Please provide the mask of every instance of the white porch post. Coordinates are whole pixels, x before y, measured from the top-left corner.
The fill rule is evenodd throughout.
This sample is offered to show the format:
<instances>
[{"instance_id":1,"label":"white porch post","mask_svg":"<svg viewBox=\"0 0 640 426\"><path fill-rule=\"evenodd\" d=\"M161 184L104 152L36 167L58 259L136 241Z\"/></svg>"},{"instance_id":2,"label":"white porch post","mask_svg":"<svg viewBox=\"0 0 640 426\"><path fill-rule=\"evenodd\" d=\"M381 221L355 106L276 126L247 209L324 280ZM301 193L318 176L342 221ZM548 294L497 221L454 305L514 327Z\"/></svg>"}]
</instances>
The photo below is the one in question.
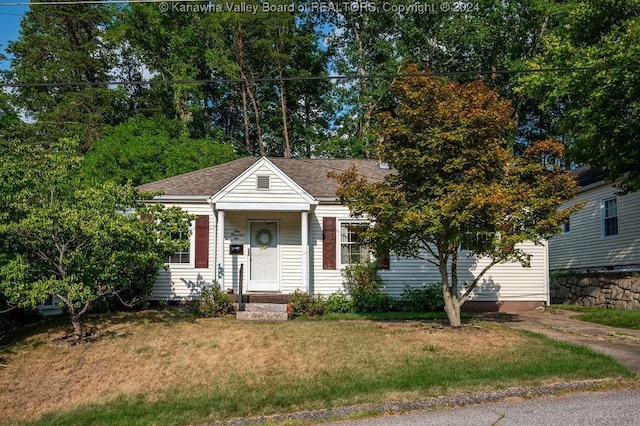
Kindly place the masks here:
<instances>
[{"instance_id":1,"label":"white porch post","mask_svg":"<svg viewBox=\"0 0 640 426\"><path fill-rule=\"evenodd\" d=\"M308 217L308 211L301 211L301 234L302 268L302 288L309 292L309 252Z\"/></svg>"},{"instance_id":2,"label":"white porch post","mask_svg":"<svg viewBox=\"0 0 640 426\"><path fill-rule=\"evenodd\" d=\"M217 257L216 255L217 265L216 264L218 284L223 291L224 289L224 240L225 218L225 213L222 209L218 211L217 230Z\"/></svg>"}]
</instances>

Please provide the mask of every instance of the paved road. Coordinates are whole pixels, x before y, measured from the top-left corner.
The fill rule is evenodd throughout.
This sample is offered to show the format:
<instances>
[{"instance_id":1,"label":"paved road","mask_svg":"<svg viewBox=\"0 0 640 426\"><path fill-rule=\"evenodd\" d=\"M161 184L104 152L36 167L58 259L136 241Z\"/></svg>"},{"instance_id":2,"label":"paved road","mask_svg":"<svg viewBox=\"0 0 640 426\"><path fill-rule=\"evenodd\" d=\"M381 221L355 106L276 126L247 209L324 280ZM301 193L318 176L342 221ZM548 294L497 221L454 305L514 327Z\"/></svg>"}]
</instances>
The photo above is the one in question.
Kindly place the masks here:
<instances>
[{"instance_id":1,"label":"paved road","mask_svg":"<svg viewBox=\"0 0 640 426\"><path fill-rule=\"evenodd\" d=\"M548 425L579 426L640 425L640 389L630 390L574 394L566 396L527 400L520 402L508 402L494 403L465 407L382 417L373 419L322 424L326 426L458 426L462 425L487 426L541 426Z\"/></svg>"}]
</instances>

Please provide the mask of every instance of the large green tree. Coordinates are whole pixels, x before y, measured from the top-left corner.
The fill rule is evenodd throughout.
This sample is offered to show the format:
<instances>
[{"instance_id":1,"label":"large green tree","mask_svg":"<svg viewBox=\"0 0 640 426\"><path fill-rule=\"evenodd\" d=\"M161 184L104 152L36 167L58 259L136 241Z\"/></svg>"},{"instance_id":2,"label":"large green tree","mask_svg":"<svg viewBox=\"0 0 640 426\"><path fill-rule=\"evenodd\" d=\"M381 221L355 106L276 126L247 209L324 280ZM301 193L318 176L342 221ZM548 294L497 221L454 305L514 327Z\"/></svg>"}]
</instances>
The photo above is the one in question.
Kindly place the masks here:
<instances>
[{"instance_id":1,"label":"large green tree","mask_svg":"<svg viewBox=\"0 0 640 426\"><path fill-rule=\"evenodd\" d=\"M232 145L226 143L222 143L212 138L193 139L183 134L181 125L178 121L164 118L148 118L136 116L119 125L106 128L103 137L94 143L92 149L85 157L82 163L82 174L89 182L96 181L102 182L110 180L120 184L131 182L134 186L226 162L235 159Z\"/></svg>"},{"instance_id":2,"label":"large green tree","mask_svg":"<svg viewBox=\"0 0 640 426\"><path fill-rule=\"evenodd\" d=\"M439 9L440 4L421 4L406 0L376 4L377 11L373 12L368 8L340 8L336 11L327 12L327 19L333 31L327 36L329 51L332 55L333 65L339 73L361 76L357 79L336 84L336 99L339 103L341 113L337 123L337 137L328 144L328 152L334 156L355 155L372 155L372 128L376 123L372 120L376 110L388 107L391 101L388 86L394 80L383 76L398 73L404 61L420 64L438 73L452 73L451 78L461 82L477 79L480 71L501 70L518 70L526 67L526 61L539 53L542 35L557 24L558 8L555 1L547 0L505 1L484 0L468 3L457 3L455 6L466 9L454 12ZM522 150L531 141L545 139L554 130L543 113L537 109L537 99L528 93L514 92L517 74L496 74L482 75L488 85L512 101L514 126L510 142ZM427 7L423 12L412 8L417 6Z\"/></svg>"},{"instance_id":3,"label":"large green tree","mask_svg":"<svg viewBox=\"0 0 640 426\"><path fill-rule=\"evenodd\" d=\"M149 295L165 256L186 245L185 239L171 238L180 233L186 238L189 233L189 217L179 209L141 203L141 199L149 198L150 194L140 194L132 187L107 183L88 188L80 185L75 178L81 159L77 154L77 143L63 140L49 145L28 146L2 139L0 145L3 161L0 169L3 197L0 206L0 235L4 242L0 249L0 290L10 305L35 309L50 295L55 295L69 313L76 338L84 337L81 318L97 299L108 296L122 297L125 293L140 302Z\"/></svg>"},{"instance_id":4,"label":"large green tree","mask_svg":"<svg viewBox=\"0 0 640 426\"><path fill-rule=\"evenodd\" d=\"M109 32L116 8L106 3L92 4L42 4L32 5L22 18L19 38L9 43L7 51L11 54L11 82L28 85L17 88L12 94L12 103L30 119L29 123L15 129L17 137L30 141L55 140L64 137L75 138L80 141L80 149L85 152L99 136L103 126L120 122L130 112L129 99L131 94L123 87L109 87L108 81L127 77L126 62L123 57L125 52L112 42ZM38 83L79 83L71 86L37 86Z\"/></svg>"},{"instance_id":5,"label":"large green tree","mask_svg":"<svg viewBox=\"0 0 640 426\"><path fill-rule=\"evenodd\" d=\"M326 129L327 94L330 88L327 82L301 83L290 81L290 77L326 75L327 55L320 50L317 30L311 16L287 11L264 11L262 2L233 0L220 5L222 10L211 13L192 14L182 11L182 7L172 7L162 12L156 5L132 4L126 7L114 28L158 81L199 79L228 80L196 84L183 84L159 85L154 93L163 93L173 112L169 117L179 119L191 137L217 136L221 130L226 139L234 142L237 152L250 155L260 154L289 156L310 154L312 147L307 142L308 138L318 140ZM249 6L257 7L256 13L246 13L233 10Z\"/></svg>"},{"instance_id":6,"label":"large green tree","mask_svg":"<svg viewBox=\"0 0 640 426\"><path fill-rule=\"evenodd\" d=\"M636 191L640 189L640 82L638 67L640 59L640 0L591 1L569 1L557 6L563 11L558 15L559 23L544 34L542 47L537 56L528 63L532 68L559 69L561 71L530 74L522 78L521 92L540 99L540 107L564 137L570 158L576 162L587 163L603 168L608 174L609 179L614 180L628 173L620 186L621 192Z\"/></svg>"},{"instance_id":7,"label":"large green tree","mask_svg":"<svg viewBox=\"0 0 640 426\"><path fill-rule=\"evenodd\" d=\"M572 196L576 186L574 179L550 160L545 166L540 158L555 159L562 153L553 142L533 145L527 151L528 158L515 158L508 150L506 136L513 126L510 102L502 100L482 82L457 83L441 78L425 76L400 79L391 85L397 103L394 108L379 115L377 155L395 171L382 182L370 182L358 175L356 169L340 175L338 195L356 216L367 216L373 224L363 234L364 242L373 245L379 252L390 250L397 255L421 258L437 267L440 273L446 313L452 326L460 326L460 309L487 271L496 264L512 260L528 266L529 256L516 245L528 240L542 245L545 239L555 234L571 213L571 209L560 209L561 203ZM487 265L471 282L460 283L458 279L458 263L461 247L469 250L468 255L489 258ZM404 70L409 73L418 73L417 67L411 66Z\"/></svg>"}]
</instances>

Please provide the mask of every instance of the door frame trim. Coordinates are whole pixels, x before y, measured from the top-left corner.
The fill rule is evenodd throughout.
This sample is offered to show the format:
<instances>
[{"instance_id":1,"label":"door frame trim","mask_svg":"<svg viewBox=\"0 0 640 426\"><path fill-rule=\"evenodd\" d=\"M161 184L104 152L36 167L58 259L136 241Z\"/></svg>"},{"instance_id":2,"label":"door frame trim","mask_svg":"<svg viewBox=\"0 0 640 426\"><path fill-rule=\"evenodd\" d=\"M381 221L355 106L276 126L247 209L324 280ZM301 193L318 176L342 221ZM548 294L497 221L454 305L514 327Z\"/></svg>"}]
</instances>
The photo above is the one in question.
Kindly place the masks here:
<instances>
[{"instance_id":1,"label":"door frame trim","mask_svg":"<svg viewBox=\"0 0 640 426\"><path fill-rule=\"evenodd\" d=\"M281 232L280 219L267 218L265 219L248 219L247 222L248 248L247 288L247 292L263 292L261 291L281 292L281 267L280 263L281 257ZM275 223L276 227L275 243L276 249L276 285L277 289L271 290L251 290L251 271L252 265L251 254L252 242L251 225L254 223L265 223L270 222ZM254 281L255 283L259 283L261 281Z\"/></svg>"}]
</instances>

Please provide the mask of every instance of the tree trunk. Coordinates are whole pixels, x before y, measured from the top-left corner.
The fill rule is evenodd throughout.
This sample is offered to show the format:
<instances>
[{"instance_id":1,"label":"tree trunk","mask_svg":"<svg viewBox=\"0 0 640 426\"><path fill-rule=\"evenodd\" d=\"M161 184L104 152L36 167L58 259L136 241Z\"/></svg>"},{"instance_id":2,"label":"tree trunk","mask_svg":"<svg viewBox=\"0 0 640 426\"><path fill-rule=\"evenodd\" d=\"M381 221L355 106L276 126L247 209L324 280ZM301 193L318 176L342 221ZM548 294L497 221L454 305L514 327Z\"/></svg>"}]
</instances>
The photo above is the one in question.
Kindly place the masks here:
<instances>
[{"instance_id":1,"label":"tree trunk","mask_svg":"<svg viewBox=\"0 0 640 426\"><path fill-rule=\"evenodd\" d=\"M255 97L249 83L249 81L245 72L245 65L244 58L245 54L244 47L244 41L242 37L242 27L236 28L235 41L238 59L238 63L240 70L240 74L243 84L243 94L248 95L252 105L255 117L255 121L260 154L261 156L265 156L265 149L260 124L259 111ZM245 140L246 142L246 135Z\"/></svg>"},{"instance_id":2,"label":"tree trunk","mask_svg":"<svg viewBox=\"0 0 640 426\"><path fill-rule=\"evenodd\" d=\"M287 109L286 105L285 90L282 69L280 65L278 65L280 78L279 82L280 90L280 98L281 108L283 127L283 158L291 158L291 153L289 139L287 121Z\"/></svg>"},{"instance_id":3,"label":"tree trunk","mask_svg":"<svg viewBox=\"0 0 640 426\"><path fill-rule=\"evenodd\" d=\"M306 157L309 158L311 157L311 141L309 135L310 135L311 121L311 110L309 96L308 94L304 94L304 108L305 112L304 127L305 133L304 131L304 136L306 152Z\"/></svg>"},{"instance_id":4,"label":"tree trunk","mask_svg":"<svg viewBox=\"0 0 640 426\"><path fill-rule=\"evenodd\" d=\"M440 254L438 261L441 277L441 284L443 297L445 305L445 310L451 327L461 327L461 321L460 310L461 304L457 292L457 282L453 282L454 280L457 281L457 270L454 270L453 267L457 268L457 254L454 254L452 259L452 283L449 282L449 275L447 267L448 261L448 256Z\"/></svg>"},{"instance_id":5,"label":"tree trunk","mask_svg":"<svg viewBox=\"0 0 640 426\"><path fill-rule=\"evenodd\" d=\"M83 331L79 316L76 312L72 312L73 313L70 313L71 317L71 321L73 326L74 331L74 335L76 339L81 339L83 336Z\"/></svg>"},{"instance_id":6,"label":"tree trunk","mask_svg":"<svg viewBox=\"0 0 640 426\"><path fill-rule=\"evenodd\" d=\"M259 111L258 105L252 90L251 89L246 76L241 69L241 75L242 79L246 82L247 93L249 96L254 113L255 125L256 125L257 135L260 153L261 156L265 156L265 148L261 130Z\"/></svg>"},{"instance_id":7,"label":"tree trunk","mask_svg":"<svg viewBox=\"0 0 640 426\"><path fill-rule=\"evenodd\" d=\"M281 108L281 112L283 128L283 158L291 158L291 153L288 130L287 119L287 110L285 88L285 84L283 78L283 65L280 57L283 49L281 44L283 36L282 28L279 29L278 40L273 41L276 54L276 58L275 62L279 78L279 91Z\"/></svg>"},{"instance_id":8,"label":"tree trunk","mask_svg":"<svg viewBox=\"0 0 640 426\"><path fill-rule=\"evenodd\" d=\"M247 101L247 90L245 81L243 81L241 87L242 91L242 103L243 117L244 133L245 145L248 156L252 154L250 141L249 126L248 108Z\"/></svg>"},{"instance_id":9,"label":"tree trunk","mask_svg":"<svg viewBox=\"0 0 640 426\"><path fill-rule=\"evenodd\" d=\"M461 327L461 319L460 310L461 306L457 296L457 294L452 294L448 285L448 284L443 283L443 294L445 305L445 311L449 320L450 326L455 327Z\"/></svg>"}]
</instances>

